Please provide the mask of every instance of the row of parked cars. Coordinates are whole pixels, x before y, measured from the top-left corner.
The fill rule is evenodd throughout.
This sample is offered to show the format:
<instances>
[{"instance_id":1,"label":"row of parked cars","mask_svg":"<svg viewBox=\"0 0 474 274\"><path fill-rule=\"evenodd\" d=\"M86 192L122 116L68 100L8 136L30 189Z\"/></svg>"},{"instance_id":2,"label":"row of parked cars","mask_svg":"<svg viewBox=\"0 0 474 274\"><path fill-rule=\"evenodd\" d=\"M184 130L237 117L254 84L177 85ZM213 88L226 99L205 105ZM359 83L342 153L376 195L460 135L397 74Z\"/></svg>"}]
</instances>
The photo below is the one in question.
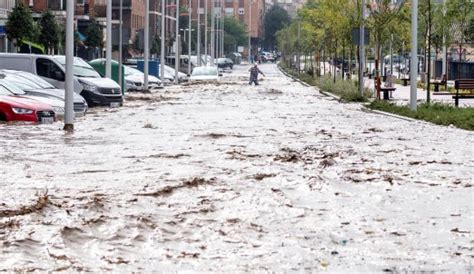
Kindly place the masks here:
<instances>
[{"instance_id":1,"label":"row of parked cars","mask_svg":"<svg viewBox=\"0 0 474 274\"><path fill-rule=\"evenodd\" d=\"M65 57L45 55L0 53L0 121L23 121L45 123L50 123L64 116L65 86ZM74 110L76 117L85 115L89 107L98 106L104 106L117 107L123 105L123 96L120 85L111 79L104 77L88 63L77 56L74 61ZM190 77L181 72L178 73L179 81L202 81L217 80L221 73L218 68L232 68L234 63L227 58L218 58L215 66L194 67ZM124 66L125 90L130 91L143 91L144 73L132 66ZM165 76L163 80L164 84L174 83L175 75L175 69L169 66L165 66ZM162 87L162 80L149 74L149 89ZM102 58L99 62L106 62Z\"/></svg>"}]
</instances>

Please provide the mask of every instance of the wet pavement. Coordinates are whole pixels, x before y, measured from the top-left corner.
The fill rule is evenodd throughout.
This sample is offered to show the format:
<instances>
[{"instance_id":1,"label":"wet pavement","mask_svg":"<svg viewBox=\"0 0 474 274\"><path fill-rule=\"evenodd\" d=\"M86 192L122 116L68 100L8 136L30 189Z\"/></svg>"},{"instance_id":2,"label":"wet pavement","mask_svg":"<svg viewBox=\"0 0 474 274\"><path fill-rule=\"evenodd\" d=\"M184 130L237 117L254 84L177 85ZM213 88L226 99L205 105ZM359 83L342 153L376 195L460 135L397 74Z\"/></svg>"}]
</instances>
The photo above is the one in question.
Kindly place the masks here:
<instances>
[{"instance_id":1,"label":"wet pavement","mask_svg":"<svg viewBox=\"0 0 474 274\"><path fill-rule=\"evenodd\" d=\"M473 177L474 163L473 132L421 122L411 122L368 112L358 104L342 104L286 77L272 63L259 66L266 75L259 86L247 86L247 66L237 66L217 84L194 84L170 87L151 94L128 94L124 108L97 108L75 122L75 134L64 134L61 123L34 126L0 125L0 271L31 271L35 270L98 271L116 270L137 271L308 271L473 271L474 252Z\"/></svg>"}]
</instances>

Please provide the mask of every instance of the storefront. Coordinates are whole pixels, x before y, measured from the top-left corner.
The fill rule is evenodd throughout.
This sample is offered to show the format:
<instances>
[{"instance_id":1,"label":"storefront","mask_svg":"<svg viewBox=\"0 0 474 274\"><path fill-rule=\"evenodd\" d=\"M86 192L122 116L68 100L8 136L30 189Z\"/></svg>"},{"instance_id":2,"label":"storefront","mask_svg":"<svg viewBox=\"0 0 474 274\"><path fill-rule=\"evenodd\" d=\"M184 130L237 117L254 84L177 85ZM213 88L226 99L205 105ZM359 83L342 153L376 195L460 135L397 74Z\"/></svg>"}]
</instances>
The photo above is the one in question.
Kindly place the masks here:
<instances>
[{"instance_id":1,"label":"storefront","mask_svg":"<svg viewBox=\"0 0 474 274\"><path fill-rule=\"evenodd\" d=\"M8 41L6 35L5 21L1 19L0 20L0 52L7 52L7 47Z\"/></svg>"}]
</instances>

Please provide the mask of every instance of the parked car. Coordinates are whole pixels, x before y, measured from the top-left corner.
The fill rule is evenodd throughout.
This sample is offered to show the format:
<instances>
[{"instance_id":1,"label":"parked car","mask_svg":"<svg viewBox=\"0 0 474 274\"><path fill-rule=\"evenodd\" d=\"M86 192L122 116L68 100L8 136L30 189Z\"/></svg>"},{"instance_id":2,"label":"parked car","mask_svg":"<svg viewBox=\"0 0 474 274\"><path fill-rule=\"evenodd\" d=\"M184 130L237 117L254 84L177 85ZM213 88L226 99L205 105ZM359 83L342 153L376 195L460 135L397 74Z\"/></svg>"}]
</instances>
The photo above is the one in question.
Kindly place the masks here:
<instances>
[{"instance_id":1,"label":"parked car","mask_svg":"<svg viewBox=\"0 0 474 274\"><path fill-rule=\"evenodd\" d=\"M219 75L219 74L218 70L216 66L203 66L199 67L195 67L192 72L190 79L190 81L218 81Z\"/></svg>"},{"instance_id":2,"label":"parked car","mask_svg":"<svg viewBox=\"0 0 474 274\"><path fill-rule=\"evenodd\" d=\"M262 62L275 62L276 59L275 58L273 54L274 53L266 52L260 52L259 56Z\"/></svg>"},{"instance_id":3,"label":"parked car","mask_svg":"<svg viewBox=\"0 0 474 274\"><path fill-rule=\"evenodd\" d=\"M57 98L49 97L36 96L28 95L16 85L8 81L3 78L0 78L0 85L3 89L8 91L9 95L16 96L20 96L24 98L27 98L32 100L41 102L50 106L54 112L56 118L60 118L64 117L64 107L65 105L63 100Z\"/></svg>"},{"instance_id":4,"label":"parked car","mask_svg":"<svg viewBox=\"0 0 474 274\"><path fill-rule=\"evenodd\" d=\"M126 86L127 91L142 91L144 87L144 73L137 69L128 66L124 66L124 74ZM161 88L161 80L156 77L152 75L149 75L148 78L149 89L156 89Z\"/></svg>"},{"instance_id":5,"label":"parked car","mask_svg":"<svg viewBox=\"0 0 474 274\"><path fill-rule=\"evenodd\" d=\"M165 72L168 74L173 75L173 79L175 79L175 75L176 71L175 68L171 67L172 66L165 65ZM182 82L190 80L189 79L187 75L185 73L178 71L178 82Z\"/></svg>"},{"instance_id":6,"label":"parked car","mask_svg":"<svg viewBox=\"0 0 474 274\"><path fill-rule=\"evenodd\" d=\"M219 68L224 68L222 69L228 68L233 69L233 61L229 58L218 58L216 61L216 63Z\"/></svg>"},{"instance_id":7,"label":"parked car","mask_svg":"<svg viewBox=\"0 0 474 274\"><path fill-rule=\"evenodd\" d=\"M89 106L98 105L103 105L118 106L122 105L123 101L121 90L119 85L111 79L103 78L86 62L78 57L74 57L74 90L85 98ZM61 89L65 89L65 56L59 55L54 56L46 55L24 54L0 53L0 69L5 69L18 70L30 72L39 76L57 88Z\"/></svg>"},{"instance_id":8,"label":"parked car","mask_svg":"<svg viewBox=\"0 0 474 274\"><path fill-rule=\"evenodd\" d=\"M7 81L12 83L24 91L27 95L36 96L59 99L63 101L65 100L65 90L61 89L57 89L37 75L32 74L28 72L11 70L0 70L0 76L3 75ZM74 92L73 93L74 98L73 103L75 115L77 117L84 116L88 109L87 101L80 95Z\"/></svg>"},{"instance_id":9,"label":"parked car","mask_svg":"<svg viewBox=\"0 0 474 274\"><path fill-rule=\"evenodd\" d=\"M18 96L12 96L10 91L0 85L0 120L8 122L15 121L22 121L38 123L51 123L55 121L55 113L50 106L41 102L25 98Z\"/></svg>"}]
</instances>

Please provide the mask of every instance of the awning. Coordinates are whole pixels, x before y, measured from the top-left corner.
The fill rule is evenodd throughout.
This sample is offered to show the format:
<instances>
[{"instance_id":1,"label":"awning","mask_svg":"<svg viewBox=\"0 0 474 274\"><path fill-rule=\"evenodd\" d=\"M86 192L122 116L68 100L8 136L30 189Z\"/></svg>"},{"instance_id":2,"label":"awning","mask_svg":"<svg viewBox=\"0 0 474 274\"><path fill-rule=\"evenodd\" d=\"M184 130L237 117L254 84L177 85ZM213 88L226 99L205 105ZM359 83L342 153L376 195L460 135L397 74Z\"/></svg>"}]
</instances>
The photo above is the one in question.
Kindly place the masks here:
<instances>
[{"instance_id":1,"label":"awning","mask_svg":"<svg viewBox=\"0 0 474 274\"><path fill-rule=\"evenodd\" d=\"M45 50L44 46L28 41L21 40L20 51L20 53L28 53L45 54Z\"/></svg>"},{"instance_id":2,"label":"awning","mask_svg":"<svg viewBox=\"0 0 474 274\"><path fill-rule=\"evenodd\" d=\"M80 41L84 42L85 41L87 37L78 31L76 31L76 33L78 36Z\"/></svg>"}]
</instances>

